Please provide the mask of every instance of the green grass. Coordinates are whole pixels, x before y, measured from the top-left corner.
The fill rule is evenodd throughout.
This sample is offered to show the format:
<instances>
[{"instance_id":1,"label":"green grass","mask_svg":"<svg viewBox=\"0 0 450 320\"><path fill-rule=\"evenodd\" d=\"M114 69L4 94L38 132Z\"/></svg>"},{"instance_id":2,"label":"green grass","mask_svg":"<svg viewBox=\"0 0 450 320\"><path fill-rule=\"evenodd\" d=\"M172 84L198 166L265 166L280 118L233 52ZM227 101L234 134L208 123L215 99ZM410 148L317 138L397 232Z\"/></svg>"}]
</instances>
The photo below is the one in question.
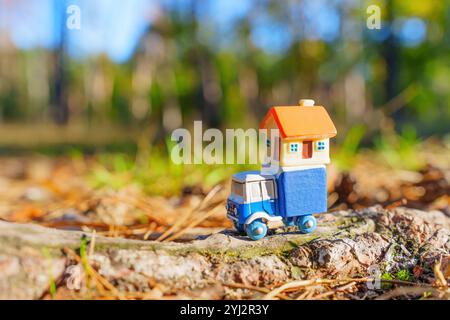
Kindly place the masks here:
<instances>
[{"instance_id":1,"label":"green grass","mask_svg":"<svg viewBox=\"0 0 450 320\"><path fill-rule=\"evenodd\" d=\"M389 134L381 135L375 138L375 150L380 157L389 165L394 168L397 168L409 170L417 170L423 167L426 161L422 157L420 150L421 142L417 135L415 128L408 126L403 128L400 134Z\"/></svg>"},{"instance_id":2,"label":"green grass","mask_svg":"<svg viewBox=\"0 0 450 320\"><path fill-rule=\"evenodd\" d=\"M356 161L356 156L360 148L361 142L366 132L366 127L362 125L354 125L348 132L343 142L334 155L332 154L330 155L333 160L336 163L337 167L343 170L350 170Z\"/></svg>"},{"instance_id":3,"label":"green grass","mask_svg":"<svg viewBox=\"0 0 450 320\"><path fill-rule=\"evenodd\" d=\"M218 165L196 164L179 165L172 162L169 156L169 145L165 148L157 147L153 148L145 147L140 147L135 155L131 154L117 153L103 153L97 156L98 162L88 175L88 180L95 188L110 187L114 189L119 189L131 185L135 185L148 194L168 196L179 194L185 186L199 186L203 189L206 190L219 183L226 181L235 173L241 171L258 169L260 165Z\"/></svg>"},{"instance_id":4,"label":"green grass","mask_svg":"<svg viewBox=\"0 0 450 320\"><path fill-rule=\"evenodd\" d=\"M86 284L88 289L91 288L91 280L90 273L89 271L91 267L90 268L88 253L87 251L88 247L88 241L87 239L84 235L81 239L80 244L80 255L81 263L85 271L86 280Z\"/></svg>"},{"instance_id":5,"label":"green grass","mask_svg":"<svg viewBox=\"0 0 450 320\"><path fill-rule=\"evenodd\" d=\"M47 248L43 247L45 248L42 248L42 252L44 256L48 261L49 262L48 267L48 271L47 269L49 280L49 292L53 300L56 294L56 282L53 273L52 259L50 254Z\"/></svg>"},{"instance_id":6,"label":"green grass","mask_svg":"<svg viewBox=\"0 0 450 320\"><path fill-rule=\"evenodd\" d=\"M186 186L199 186L206 190L219 183L226 181L235 173L241 171L259 169L260 165L214 165L200 164L178 165L172 162L169 155L173 142L168 142L163 146L152 147L145 141L137 144L136 152L104 152L97 155L98 163L89 175L89 180L95 188L109 187L119 189L131 185L136 185L148 194L168 196L179 194ZM414 129L407 126L400 134L384 134L376 137L373 151L376 158L394 168L410 170L416 170L423 167L424 162L420 154L421 141L418 139ZM366 127L362 125L356 125L350 129L343 143L331 157L333 162L342 170L351 170L358 160L358 155L361 150L361 142L366 132ZM79 158L82 154L73 149L70 154L75 158Z\"/></svg>"},{"instance_id":7,"label":"green grass","mask_svg":"<svg viewBox=\"0 0 450 320\"><path fill-rule=\"evenodd\" d=\"M373 138L373 144L370 148L365 150L373 153L375 159L382 162L395 169L410 170L419 170L425 165L425 161L421 152L422 141L417 135L415 128L410 126L405 126L400 133L390 132L380 133ZM362 142L366 132L366 127L363 125L354 125L348 132L342 144L338 147L336 152L331 155L332 160L340 170L351 170L358 160L358 155L362 150Z\"/></svg>"}]
</instances>

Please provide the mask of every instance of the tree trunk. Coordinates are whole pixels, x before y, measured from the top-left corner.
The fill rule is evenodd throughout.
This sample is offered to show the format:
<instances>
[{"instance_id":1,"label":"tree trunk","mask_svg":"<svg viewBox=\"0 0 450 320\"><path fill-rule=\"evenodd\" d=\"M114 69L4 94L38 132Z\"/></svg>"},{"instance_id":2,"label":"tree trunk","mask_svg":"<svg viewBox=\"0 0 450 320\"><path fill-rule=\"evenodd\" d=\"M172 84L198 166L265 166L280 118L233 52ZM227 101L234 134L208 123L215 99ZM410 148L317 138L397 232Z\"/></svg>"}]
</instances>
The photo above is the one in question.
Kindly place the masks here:
<instances>
[{"instance_id":1,"label":"tree trunk","mask_svg":"<svg viewBox=\"0 0 450 320\"><path fill-rule=\"evenodd\" d=\"M63 3L56 6L56 10L59 9L61 16L61 20L59 28L60 34L59 44L53 53L53 60L54 64L53 79L54 86L52 91L51 104L52 109L51 111L55 123L59 125L64 125L68 123L69 117L69 110L67 98L67 93L66 86L67 88L66 69L66 24L65 26L66 18L66 12L65 14L66 7Z\"/></svg>"}]
</instances>

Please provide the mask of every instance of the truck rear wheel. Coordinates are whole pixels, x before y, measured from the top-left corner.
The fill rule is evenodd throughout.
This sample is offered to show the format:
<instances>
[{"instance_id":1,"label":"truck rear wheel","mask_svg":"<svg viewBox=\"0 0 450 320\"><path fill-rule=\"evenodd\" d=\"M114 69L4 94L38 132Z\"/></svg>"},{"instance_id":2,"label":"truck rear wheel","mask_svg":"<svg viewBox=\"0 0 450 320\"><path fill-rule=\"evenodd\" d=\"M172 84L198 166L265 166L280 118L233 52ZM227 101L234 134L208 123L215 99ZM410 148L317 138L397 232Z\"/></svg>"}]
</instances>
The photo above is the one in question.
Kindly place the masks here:
<instances>
[{"instance_id":1,"label":"truck rear wheel","mask_svg":"<svg viewBox=\"0 0 450 320\"><path fill-rule=\"evenodd\" d=\"M260 219L259 219L252 222L248 225L246 227L246 232L249 238L256 241L261 239L265 237L268 229L266 224Z\"/></svg>"},{"instance_id":2,"label":"truck rear wheel","mask_svg":"<svg viewBox=\"0 0 450 320\"><path fill-rule=\"evenodd\" d=\"M315 218L311 215L307 215L309 216L302 216L297 218L297 225L301 233L306 234L311 233L315 230L317 226L317 222Z\"/></svg>"}]
</instances>

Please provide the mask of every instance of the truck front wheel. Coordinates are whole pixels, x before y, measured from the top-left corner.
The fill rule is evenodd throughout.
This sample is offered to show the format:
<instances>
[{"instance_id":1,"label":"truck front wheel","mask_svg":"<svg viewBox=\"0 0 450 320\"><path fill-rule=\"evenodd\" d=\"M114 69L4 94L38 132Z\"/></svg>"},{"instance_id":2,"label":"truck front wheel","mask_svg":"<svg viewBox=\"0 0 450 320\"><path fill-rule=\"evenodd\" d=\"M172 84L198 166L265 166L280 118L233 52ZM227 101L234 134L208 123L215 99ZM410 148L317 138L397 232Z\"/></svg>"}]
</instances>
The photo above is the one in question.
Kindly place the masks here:
<instances>
[{"instance_id":1,"label":"truck front wheel","mask_svg":"<svg viewBox=\"0 0 450 320\"><path fill-rule=\"evenodd\" d=\"M317 223L316 219L311 215L307 216L298 217L297 221L297 225L301 233L305 234L310 233L311 233L316 229Z\"/></svg>"},{"instance_id":2,"label":"truck front wheel","mask_svg":"<svg viewBox=\"0 0 450 320\"><path fill-rule=\"evenodd\" d=\"M261 239L265 237L267 233L267 225L260 219L259 219L252 222L248 225L246 227L246 232L249 238L256 241Z\"/></svg>"}]
</instances>

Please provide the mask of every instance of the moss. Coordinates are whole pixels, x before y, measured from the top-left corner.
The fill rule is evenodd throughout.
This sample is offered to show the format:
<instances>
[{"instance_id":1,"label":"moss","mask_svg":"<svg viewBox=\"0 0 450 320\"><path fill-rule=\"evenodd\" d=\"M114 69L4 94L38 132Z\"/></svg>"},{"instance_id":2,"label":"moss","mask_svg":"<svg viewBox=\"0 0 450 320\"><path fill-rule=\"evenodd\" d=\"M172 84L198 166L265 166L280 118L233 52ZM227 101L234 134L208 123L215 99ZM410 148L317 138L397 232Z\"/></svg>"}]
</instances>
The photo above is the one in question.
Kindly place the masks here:
<instances>
[{"instance_id":1,"label":"moss","mask_svg":"<svg viewBox=\"0 0 450 320\"><path fill-rule=\"evenodd\" d=\"M362 222L365 221L362 217L354 216L350 216L352 217L347 217L339 219L336 221L331 222L333 223L324 224L324 225L335 226L341 228L346 228Z\"/></svg>"},{"instance_id":2,"label":"moss","mask_svg":"<svg viewBox=\"0 0 450 320\"><path fill-rule=\"evenodd\" d=\"M246 260L258 257L270 255L275 255L280 257L287 256L288 254L294 247L288 244L289 245L284 245L278 248L252 247L247 247L239 249L221 250L223 249L193 249L183 250L183 253L197 253L210 259L216 258L220 258L223 262L230 263L234 261L241 260ZM182 252L178 251L177 251L171 253L178 255Z\"/></svg>"},{"instance_id":3,"label":"moss","mask_svg":"<svg viewBox=\"0 0 450 320\"><path fill-rule=\"evenodd\" d=\"M399 270L396 274L396 278L399 280L404 281L413 281L414 279L414 278L409 271L410 270L405 269L401 269L403 270Z\"/></svg>"},{"instance_id":4,"label":"moss","mask_svg":"<svg viewBox=\"0 0 450 320\"><path fill-rule=\"evenodd\" d=\"M129 242L128 241L118 242L103 242L96 241L95 246L95 251L98 252L106 251L110 249L136 250L142 250L155 251L160 250L169 251L170 249L165 247L163 243L157 243L155 242L146 244Z\"/></svg>"},{"instance_id":5,"label":"moss","mask_svg":"<svg viewBox=\"0 0 450 320\"><path fill-rule=\"evenodd\" d=\"M381 276L381 280L390 280L394 280L394 278L392 274L388 272L384 272ZM383 281L382 281L381 286L381 288L385 290L389 289L393 287L393 284L389 282Z\"/></svg>"},{"instance_id":6,"label":"moss","mask_svg":"<svg viewBox=\"0 0 450 320\"><path fill-rule=\"evenodd\" d=\"M303 235L287 241L277 242L265 246L257 244L257 242L251 245L247 245L240 248L227 249L216 248L218 247L210 248L199 248L191 247L171 249L164 249L165 252L171 255L182 256L196 253L208 258L209 259L218 259L222 262L231 263L238 260L247 260L263 256L274 255L281 258L287 258L292 251L294 249L313 240L318 238L319 236L315 235L313 236Z\"/></svg>"},{"instance_id":7,"label":"moss","mask_svg":"<svg viewBox=\"0 0 450 320\"><path fill-rule=\"evenodd\" d=\"M292 278L297 279L303 279L307 276L308 272L308 268L300 267L296 266L292 266L291 269L291 274Z\"/></svg>"}]
</instances>

